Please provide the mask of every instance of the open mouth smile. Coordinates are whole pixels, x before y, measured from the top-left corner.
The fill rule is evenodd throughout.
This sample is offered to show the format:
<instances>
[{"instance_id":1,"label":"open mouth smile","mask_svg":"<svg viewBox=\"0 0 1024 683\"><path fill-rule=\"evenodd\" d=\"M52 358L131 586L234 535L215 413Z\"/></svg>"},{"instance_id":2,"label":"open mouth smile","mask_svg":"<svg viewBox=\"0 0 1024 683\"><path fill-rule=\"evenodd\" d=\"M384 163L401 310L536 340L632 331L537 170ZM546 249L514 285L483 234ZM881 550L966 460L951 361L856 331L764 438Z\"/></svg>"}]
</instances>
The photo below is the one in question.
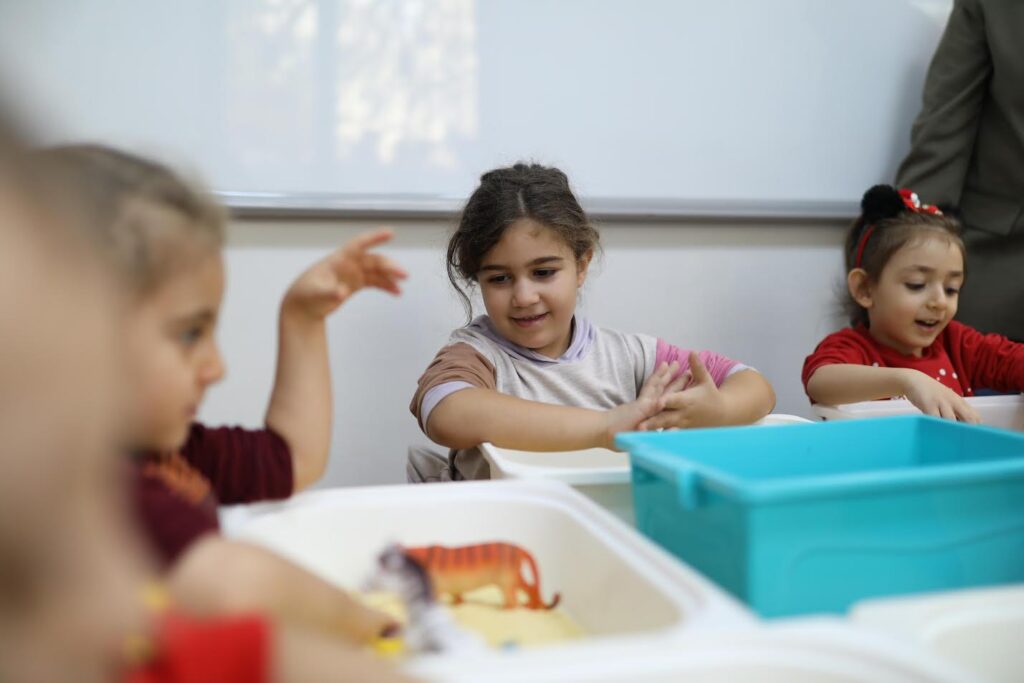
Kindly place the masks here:
<instances>
[{"instance_id":1,"label":"open mouth smile","mask_svg":"<svg viewBox=\"0 0 1024 683\"><path fill-rule=\"evenodd\" d=\"M539 324L547 318L549 314L547 313L543 313L535 316L517 317L511 317L511 319L518 327L525 328L530 328Z\"/></svg>"}]
</instances>

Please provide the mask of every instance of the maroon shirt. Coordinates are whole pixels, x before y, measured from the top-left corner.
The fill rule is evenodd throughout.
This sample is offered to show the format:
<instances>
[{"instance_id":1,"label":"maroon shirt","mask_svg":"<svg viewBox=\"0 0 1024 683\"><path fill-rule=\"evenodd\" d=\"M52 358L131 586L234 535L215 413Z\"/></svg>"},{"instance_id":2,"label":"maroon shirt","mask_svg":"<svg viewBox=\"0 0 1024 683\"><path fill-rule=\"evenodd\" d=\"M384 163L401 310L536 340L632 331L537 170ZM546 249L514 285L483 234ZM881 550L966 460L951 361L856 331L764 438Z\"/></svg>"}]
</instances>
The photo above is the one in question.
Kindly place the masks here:
<instances>
[{"instance_id":1,"label":"maroon shirt","mask_svg":"<svg viewBox=\"0 0 1024 683\"><path fill-rule=\"evenodd\" d=\"M285 498L292 494L294 485L291 452L285 441L272 430L249 430L237 427L208 428L196 423L192 425L186 442L178 454L163 455L147 453L136 457L133 478L135 508L144 529L164 562L170 565L192 543L204 534L219 531L217 508L219 504L233 504Z\"/></svg>"}]
</instances>

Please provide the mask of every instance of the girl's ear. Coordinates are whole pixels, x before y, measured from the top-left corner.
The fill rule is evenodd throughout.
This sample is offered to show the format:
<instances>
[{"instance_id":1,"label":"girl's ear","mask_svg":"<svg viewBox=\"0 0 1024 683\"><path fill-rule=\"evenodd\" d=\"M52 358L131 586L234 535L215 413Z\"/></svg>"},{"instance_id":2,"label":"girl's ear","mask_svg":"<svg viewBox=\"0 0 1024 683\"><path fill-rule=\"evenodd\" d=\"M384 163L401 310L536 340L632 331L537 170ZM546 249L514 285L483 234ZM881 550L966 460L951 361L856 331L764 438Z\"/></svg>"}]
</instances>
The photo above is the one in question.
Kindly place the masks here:
<instances>
[{"instance_id":1,"label":"girl's ear","mask_svg":"<svg viewBox=\"0 0 1024 683\"><path fill-rule=\"evenodd\" d=\"M586 253L581 256L577 263L577 287L582 287L585 281L590 263L594 253L593 249L589 249Z\"/></svg>"},{"instance_id":2,"label":"girl's ear","mask_svg":"<svg viewBox=\"0 0 1024 683\"><path fill-rule=\"evenodd\" d=\"M867 272L861 268L855 268L848 273L847 280L848 289L851 296L857 304L866 309L870 309L872 305L873 299L871 282Z\"/></svg>"}]
</instances>

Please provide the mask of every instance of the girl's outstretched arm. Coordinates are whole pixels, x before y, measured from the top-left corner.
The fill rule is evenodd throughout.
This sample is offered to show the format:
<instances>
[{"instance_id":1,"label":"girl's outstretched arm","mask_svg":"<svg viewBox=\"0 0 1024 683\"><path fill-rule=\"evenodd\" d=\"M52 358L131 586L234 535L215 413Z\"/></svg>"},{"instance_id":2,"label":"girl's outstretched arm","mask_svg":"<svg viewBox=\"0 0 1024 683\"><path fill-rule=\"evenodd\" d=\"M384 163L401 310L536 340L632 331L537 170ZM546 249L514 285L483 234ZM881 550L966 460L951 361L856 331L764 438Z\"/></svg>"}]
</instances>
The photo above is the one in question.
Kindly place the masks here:
<instances>
[{"instance_id":1,"label":"girl's outstretched arm","mask_svg":"<svg viewBox=\"0 0 1024 683\"><path fill-rule=\"evenodd\" d=\"M426 425L427 435L435 442L454 449L471 448L488 441L500 447L523 450L544 451L575 450L596 447L614 448L614 437L618 432L634 430L646 418L659 412L663 406L663 393L678 369L678 364L661 364L644 385L636 400L610 410L596 410L549 404L509 396L490 389L475 388L462 390L445 397L431 412Z\"/></svg>"},{"instance_id":2,"label":"girl's outstretched arm","mask_svg":"<svg viewBox=\"0 0 1024 683\"><path fill-rule=\"evenodd\" d=\"M407 276L405 271L389 259L368 249L391 239L392 231L382 230L360 235L309 268L290 287L281 304L279 323L279 345L275 383L266 416L266 425L277 432L288 444L292 454L295 490L301 490L321 477L328 461L333 410L325 319L351 296L364 287L373 287L399 295L399 281Z\"/></svg>"},{"instance_id":3,"label":"girl's outstretched arm","mask_svg":"<svg viewBox=\"0 0 1024 683\"><path fill-rule=\"evenodd\" d=\"M829 364L819 368L810 376L806 388L809 396L814 402L833 405L906 396L910 402L926 414L973 423L980 423L980 417L965 399L925 374L917 370L905 368L887 368L850 364Z\"/></svg>"},{"instance_id":4,"label":"girl's outstretched arm","mask_svg":"<svg viewBox=\"0 0 1024 683\"><path fill-rule=\"evenodd\" d=\"M175 602L192 615L203 617L257 613L359 644L367 643L395 625L391 616L365 606L339 588L287 559L257 545L226 539L217 535L210 535L196 543L175 563L168 576L168 585Z\"/></svg>"},{"instance_id":5,"label":"girl's outstretched arm","mask_svg":"<svg viewBox=\"0 0 1024 683\"><path fill-rule=\"evenodd\" d=\"M904 394L906 375L910 370L899 368L884 368L855 364L829 364L816 369L807 382L806 388L808 395L814 402L831 405L892 398Z\"/></svg>"}]
</instances>

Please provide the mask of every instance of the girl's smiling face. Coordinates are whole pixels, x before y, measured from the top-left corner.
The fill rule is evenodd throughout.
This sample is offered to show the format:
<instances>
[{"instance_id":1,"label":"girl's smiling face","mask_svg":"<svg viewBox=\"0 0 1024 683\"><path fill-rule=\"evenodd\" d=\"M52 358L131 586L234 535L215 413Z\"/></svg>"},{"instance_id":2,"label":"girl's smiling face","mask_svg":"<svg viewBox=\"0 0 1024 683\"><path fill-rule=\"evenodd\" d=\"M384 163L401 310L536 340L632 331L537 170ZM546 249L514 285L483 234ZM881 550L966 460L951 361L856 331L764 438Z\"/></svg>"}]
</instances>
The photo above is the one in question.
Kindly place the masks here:
<instances>
[{"instance_id":1,"label":"girl's smiling face","mask_svg":"<svg viewBox=\"0 0 1024 683\"><path fill-rule=\"evenodd\" d=\"M855 269L848 275L848 285L855 300L867 310L870 326L870 334L878 341L906 355L921 356L924 350L931 345L956 314L959 292L964 280L964 261L961 249L951 241L937 237L928 237L900 248L883 268L877 282L870 282L862 269Z\"/></svg>"},{"instance_id":2,"label":"girl's smiling face","mask_svg":"<svg viewBox=\"0 0 1024 683\"><path fill-rule=\"evenodd\" d=\"M509 225L498 242L483 258L477 277L486 311L499 333L511 342L552 358L557 358L565 352L571 342L571 323L575 310L578 290L585 280L592 253L587 253L577 262L569 246L551 229L525 217Z\"/></svg>"}]
</instances>

